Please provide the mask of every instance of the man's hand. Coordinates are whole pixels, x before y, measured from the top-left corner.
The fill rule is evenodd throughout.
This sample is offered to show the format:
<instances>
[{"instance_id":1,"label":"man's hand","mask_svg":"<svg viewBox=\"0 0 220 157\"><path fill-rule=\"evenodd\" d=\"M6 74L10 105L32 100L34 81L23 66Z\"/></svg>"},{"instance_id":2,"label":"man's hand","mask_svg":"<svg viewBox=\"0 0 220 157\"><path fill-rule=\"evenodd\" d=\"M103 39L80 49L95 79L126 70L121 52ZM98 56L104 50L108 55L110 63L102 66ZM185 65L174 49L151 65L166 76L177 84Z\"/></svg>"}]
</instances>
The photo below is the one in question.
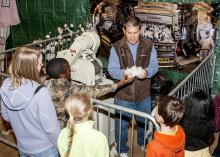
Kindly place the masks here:
<instances>
[{"instance_id":1,"label":"man's hand","mask_svg":"<svg viewBox=\"0 0 220 157\"><path fill-rule=\"evenodd\" d=\"M139 69L139 73L136 77L139 79L145 79L147 76L147 71L144 69Z\"/></svg>"}]
</instances>

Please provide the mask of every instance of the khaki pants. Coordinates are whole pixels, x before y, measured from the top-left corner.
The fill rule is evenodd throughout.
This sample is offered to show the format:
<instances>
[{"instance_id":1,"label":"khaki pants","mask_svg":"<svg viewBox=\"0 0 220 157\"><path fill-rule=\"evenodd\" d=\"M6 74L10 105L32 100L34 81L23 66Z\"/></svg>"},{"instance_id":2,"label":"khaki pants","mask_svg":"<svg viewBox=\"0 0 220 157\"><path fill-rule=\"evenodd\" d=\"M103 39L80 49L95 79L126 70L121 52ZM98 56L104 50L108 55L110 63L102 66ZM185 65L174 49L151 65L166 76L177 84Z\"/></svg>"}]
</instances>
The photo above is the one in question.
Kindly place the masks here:
<instances>
[{"instance_id":1,"label":"khaki pants","mask_svg":"<svg viewBox=\"0 0 220 157\"><path fill-rule=\"evenodd\" d=\"M219 132L215 132L217 133L214 133L214 140L212 144L212 146L211 144L209 149L210 150L210 154L214 154L213 153L216 148L218 144L219 138Z\"/></svg>"},{"instance_id":2,"label":"khaki pants","mask_svg":"<svg viewBox=\"0 0 220 157\"><path fill-rule=\"evenodd\" d=\"M209 151L209 147L206 147L206 148L196 151L189 151L185 150L185 157L211 157L211 155Z\"/></svg>"}]
</instances>

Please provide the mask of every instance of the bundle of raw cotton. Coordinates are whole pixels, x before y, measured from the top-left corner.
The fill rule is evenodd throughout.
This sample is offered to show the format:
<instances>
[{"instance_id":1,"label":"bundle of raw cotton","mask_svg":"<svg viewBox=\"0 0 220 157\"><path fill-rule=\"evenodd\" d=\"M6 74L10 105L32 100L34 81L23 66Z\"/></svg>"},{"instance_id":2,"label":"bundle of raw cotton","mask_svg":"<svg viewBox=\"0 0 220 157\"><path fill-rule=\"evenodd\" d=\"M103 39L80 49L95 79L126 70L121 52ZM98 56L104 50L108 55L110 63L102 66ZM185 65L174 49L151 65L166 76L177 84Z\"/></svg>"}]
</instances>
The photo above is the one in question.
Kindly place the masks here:
<instances>
[{"instance_id":1,"label":"bundle of raw cotton","mask_svg":"<svg viewBox=\"0 0 220 157\"><path fill-rule=\"evenodd\" d=\"M143 75L144 69L142 67L138 67L134 66L130 68L127 68L124 73L126 75L128 75L134 77L138 77Z\"/></svg>"}]
</instances>

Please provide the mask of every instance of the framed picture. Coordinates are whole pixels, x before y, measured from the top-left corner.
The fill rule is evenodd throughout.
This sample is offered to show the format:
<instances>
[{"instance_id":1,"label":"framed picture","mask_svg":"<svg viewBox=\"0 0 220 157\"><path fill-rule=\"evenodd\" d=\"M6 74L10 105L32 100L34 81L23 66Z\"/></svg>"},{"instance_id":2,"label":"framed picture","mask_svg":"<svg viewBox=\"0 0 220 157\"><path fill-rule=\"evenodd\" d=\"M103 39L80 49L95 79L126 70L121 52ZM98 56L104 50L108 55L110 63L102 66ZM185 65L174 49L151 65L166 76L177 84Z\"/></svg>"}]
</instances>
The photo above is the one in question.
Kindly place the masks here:
<instances>
[{"instance_id":1,"label":"framed picture","mask_svg":"<svg viewBox=\"0 0 220 157\"><path fill-rule=\"evenodd\" d=\"M10 0L2 0L1 8L2 7L10 7Z\"/></svg>"},{"instance_id":2,"label":"framed picture","mask_svg":"<svg viewBox=\"0 0 220 157\"><path fill-rule=\"evenodd\" d=\"M5 45L5 38L4 37L0 37L0 45Z\"/></svg>"}]
</instances>

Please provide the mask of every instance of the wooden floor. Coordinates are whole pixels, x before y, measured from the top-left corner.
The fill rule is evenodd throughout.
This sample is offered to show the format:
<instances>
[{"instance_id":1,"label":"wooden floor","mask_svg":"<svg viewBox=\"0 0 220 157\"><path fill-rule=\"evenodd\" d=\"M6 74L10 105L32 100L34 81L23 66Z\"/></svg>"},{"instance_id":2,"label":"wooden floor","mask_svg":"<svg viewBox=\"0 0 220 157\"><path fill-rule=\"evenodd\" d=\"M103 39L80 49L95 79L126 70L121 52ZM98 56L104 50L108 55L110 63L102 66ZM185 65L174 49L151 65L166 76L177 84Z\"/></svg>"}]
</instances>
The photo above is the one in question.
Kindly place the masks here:
<instances>
[{"instance_id":1,"label":"wooden floor","mask_svg":"<svg viewBox=\"0 0 220 157\"><path fill-rule=\"evenodd\" d=\"M128 133L128 141L127 143L129 147L128 156L129 157L145 157L146 155L145 150L142 151L142 150L141 146L138 145L137 140L137 126L134 120L134 125L133 140L134 140L133 145L133 150L131 150L131 143L132 139L131 141L132 137L132 131L131 127L129 128ZM116 155L116 156L113 157L120 157Z\"/></svg>"},{"instance_id":2,"label":"wooden floor","mask_svg":"<svg viewBox=\"0 0 220 157\"><path fill-rule=\"evenodd\" d=\"M0 143L0 157L19 157L17 150L14 149L4 144Z\"/></svg>"},{"instance_id":3,"label":"wooden floor","mask_svg":"<svg viewBox=\"0 0 220 157\"><path fill-rule=\"evenodd\" d=\"M134 138L133 136L134 140L134 143L133 156L131 154L131 150L128 151L128 156L131 157L144 157L146 156L145 153L144 154L141 148L142 147L137 144L137 127L135 127L134 130ZM132 133L132 129L130 128L128 132L128 145L130 149L131 147L131 143L132 135L131 131Z\"/></svg>"},{"instance_id":4,"label":"wooden floor","mask_svg":"<svg viewBox=\"0 0 220 157\"><path fill-rule=\"evenodd\" d=\"M3 138L15 144L15 138L10 131L11 130L10 125L4 122L3 121L1 116L0 119L0 138ZM0 143L0 157L19 157L18 152L17 150L1 142ZM5 130L9 130L8 134L6 134Z\"/></svg>"}]
</instances>

